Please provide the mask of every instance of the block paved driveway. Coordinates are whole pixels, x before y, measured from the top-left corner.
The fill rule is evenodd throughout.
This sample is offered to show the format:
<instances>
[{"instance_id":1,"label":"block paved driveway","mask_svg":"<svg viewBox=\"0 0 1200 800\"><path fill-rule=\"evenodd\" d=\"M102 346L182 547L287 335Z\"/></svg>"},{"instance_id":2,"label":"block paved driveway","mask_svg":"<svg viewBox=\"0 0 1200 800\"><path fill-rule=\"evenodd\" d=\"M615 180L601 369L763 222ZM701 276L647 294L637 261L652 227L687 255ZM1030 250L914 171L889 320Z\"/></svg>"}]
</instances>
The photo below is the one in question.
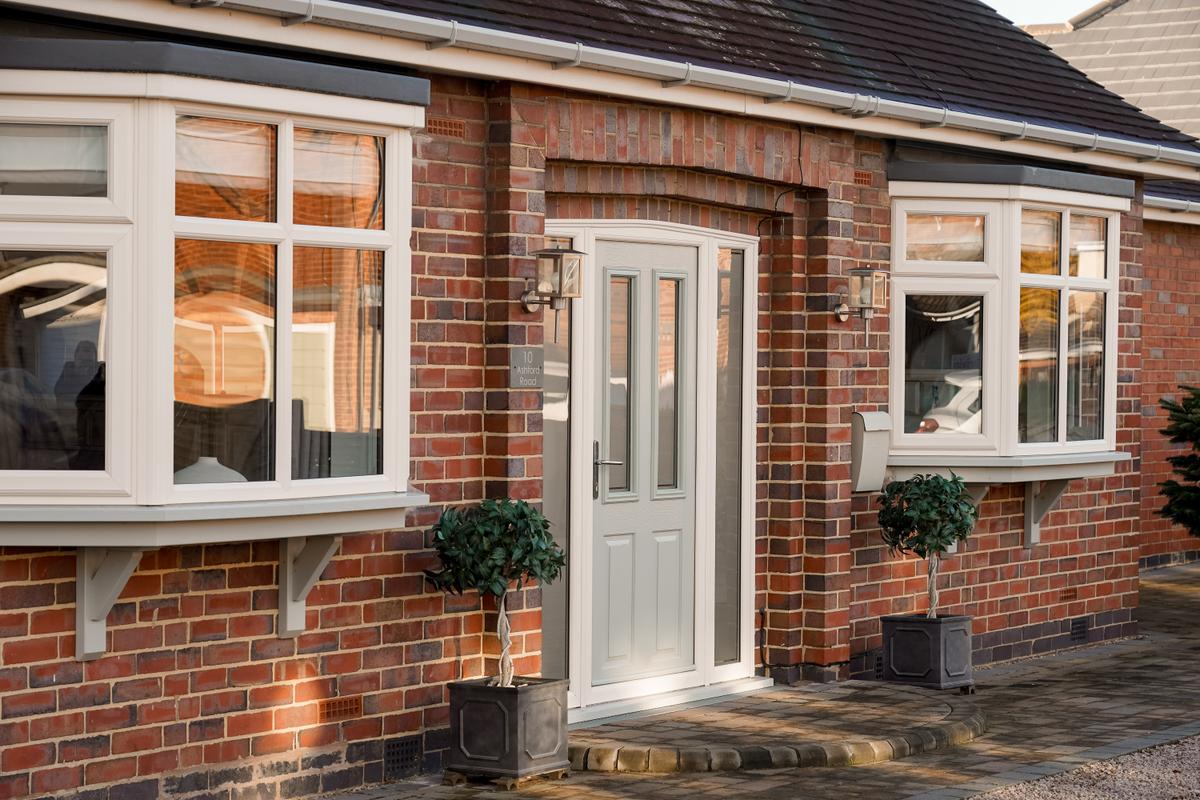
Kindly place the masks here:
<instances>
[{"instance_id":1,"label":"block paved driveway","mask_svg":"<svg viewBox=\"0 0 1200 800\"><path fill-rule=\"evenodd\" d=\"M425 782L395 783L338 796L338 800L463 800L491 795L495 798L635 798L639 800L745 797L768 798L918 798L929 800L972 796L1002 786L1064 771L1076 766L1200 733L1200 564L1143 573L1139 638L994 666L977 672L978 692L974 699L988 714L989 730L982 738L956 748L879 764L841 768L816 768L663 775L576 772L565 782L532 784L519 791L499 794L488 784L451 788ZM1200 769L1200 765L1179 765L1183 768ZM771 735L764 729L764 744Z\"/></svg>"}]
</instances>

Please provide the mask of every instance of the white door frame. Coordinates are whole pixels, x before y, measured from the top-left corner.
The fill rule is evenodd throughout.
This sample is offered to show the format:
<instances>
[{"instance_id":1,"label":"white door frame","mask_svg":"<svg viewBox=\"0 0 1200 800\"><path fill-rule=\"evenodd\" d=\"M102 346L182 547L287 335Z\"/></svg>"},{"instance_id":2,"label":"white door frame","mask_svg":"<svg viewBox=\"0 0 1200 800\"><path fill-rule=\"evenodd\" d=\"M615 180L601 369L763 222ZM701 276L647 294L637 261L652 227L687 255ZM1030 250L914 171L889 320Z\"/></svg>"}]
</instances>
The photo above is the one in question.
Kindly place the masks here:
<instances>
[{"instance_id":1,"label":"white door frame","mask_svg":"<svg viewBox=\"0 0 1200 800\"><path fill-rule=\"evenodd\" d=\"M593 220L546 220L545 235L571 237L576 249L585 252L583 297L573 301L571 421L571 467L569 593L569 707L580 708L641 698L669 700L671 694L753 676L753 644L756 418L758 291L758 238L664 221ZM740 615L741 658L736 662L718 667L713 665L715 522L711 504L698 502L696 510L696 590L694 608L695 668L687 672L598 686L592 686L591 630L593 501L591 494L591 440L596 412L593 388L597 379L593 341L602 304L596 288L596 240L692 246L698 248L697 297L696 499L715 496L715 378L716 326L702 324L716 316L717 258L720 247L744 251L743 324L742 481Z\"/></svg>"}]
</instances>

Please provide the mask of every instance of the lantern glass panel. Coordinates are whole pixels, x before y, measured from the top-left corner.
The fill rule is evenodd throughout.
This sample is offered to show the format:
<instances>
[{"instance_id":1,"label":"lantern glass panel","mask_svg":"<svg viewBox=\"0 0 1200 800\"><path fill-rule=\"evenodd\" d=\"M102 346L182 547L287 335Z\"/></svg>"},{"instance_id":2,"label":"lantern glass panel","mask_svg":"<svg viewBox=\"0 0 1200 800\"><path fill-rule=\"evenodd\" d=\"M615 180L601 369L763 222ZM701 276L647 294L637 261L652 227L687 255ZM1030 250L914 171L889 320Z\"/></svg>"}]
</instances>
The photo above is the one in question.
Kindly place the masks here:
<instances>
[{"instance_id":1,"label":"lantern glass panel","mask_svg":"<svg viewBox=\"0 0 1200 800\"><path fill-rule=\"evenodd\" d=\"M582 282L582 254L569 253L562 256L561 279L561 296L567 298L577 298L581 296Z\"/></svg>"},{"instance_id":2,"label":"lantern glass panel","mask_svg":"<svg viewBox=\"0 0 1200 800\"><path fill-rule=\"evenodd\" d=\"M537 276L538 281L537 292L543 295L551 295L555 293L559 283L558 264L558 259L555 255L538 255Z\"/></svg>"}]
</instances>

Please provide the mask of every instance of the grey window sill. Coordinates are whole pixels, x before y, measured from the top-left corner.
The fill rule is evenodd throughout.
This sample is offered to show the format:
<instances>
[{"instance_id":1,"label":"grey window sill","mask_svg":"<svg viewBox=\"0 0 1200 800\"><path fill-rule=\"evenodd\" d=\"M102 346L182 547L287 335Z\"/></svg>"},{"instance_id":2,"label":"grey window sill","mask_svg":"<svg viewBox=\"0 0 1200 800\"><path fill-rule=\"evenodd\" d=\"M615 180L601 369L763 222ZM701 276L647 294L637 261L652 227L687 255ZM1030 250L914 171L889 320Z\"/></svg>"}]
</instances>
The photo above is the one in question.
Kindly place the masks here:
<instances>
[{"instance_id":1,"label":"grey window sill","mask_svg":"<svg viewBox=\"0 0 1200 800\"><path fill-rule=\"evenodd\" d=\"M402 527L406 509L430 503L428 495L411 489L406 492L389 492L346 496L238 502L176 504L157 506L80 505L29 505L0 507L0 546L30 546L75 547L86 546L156 548L176 545L293 538L340 534Z\"/></svg>"},{"instance_id":2,"label":"grey window sill","mask_svg":"<svg viewBox=\"0 0 1200 800\"><path fill-rule=\"evenodd\" d=\"M920 453L892 453L888 459L888 468L895 480L902 480L917 474L939 474L949 478L951 471L969 484L1021 483L1096 477L1113 474L1116 464L1131 460L1131 454L1121 451L1103 451L1099 452L1009 456L973 456L931 455Z\"/></svg>"}]
</instances>

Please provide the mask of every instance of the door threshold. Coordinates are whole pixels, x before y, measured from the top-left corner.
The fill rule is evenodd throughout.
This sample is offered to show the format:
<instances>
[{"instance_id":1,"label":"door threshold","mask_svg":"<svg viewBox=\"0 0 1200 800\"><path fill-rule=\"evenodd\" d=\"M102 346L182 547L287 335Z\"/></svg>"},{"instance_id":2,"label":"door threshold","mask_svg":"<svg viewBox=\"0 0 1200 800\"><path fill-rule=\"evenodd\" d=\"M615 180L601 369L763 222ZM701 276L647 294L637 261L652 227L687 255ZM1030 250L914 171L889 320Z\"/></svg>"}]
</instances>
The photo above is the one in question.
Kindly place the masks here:
<instances>
[{"instance_id":1,"label":"door threshold","mask_svg":"<svg viewBox=\"0 0 1200 800\"><path fill-rule=\"evenodd\" d=\"M727 697L763 690L774 686L774 682L770 677L753 676L710 685L679 690L626 700L617 700L580 708L568 709L568 723L571 728L587 728L631 717L645 715L649 712L657 714L666 713L688 707L717 702Z\"/></svg>"}]
</instances>

